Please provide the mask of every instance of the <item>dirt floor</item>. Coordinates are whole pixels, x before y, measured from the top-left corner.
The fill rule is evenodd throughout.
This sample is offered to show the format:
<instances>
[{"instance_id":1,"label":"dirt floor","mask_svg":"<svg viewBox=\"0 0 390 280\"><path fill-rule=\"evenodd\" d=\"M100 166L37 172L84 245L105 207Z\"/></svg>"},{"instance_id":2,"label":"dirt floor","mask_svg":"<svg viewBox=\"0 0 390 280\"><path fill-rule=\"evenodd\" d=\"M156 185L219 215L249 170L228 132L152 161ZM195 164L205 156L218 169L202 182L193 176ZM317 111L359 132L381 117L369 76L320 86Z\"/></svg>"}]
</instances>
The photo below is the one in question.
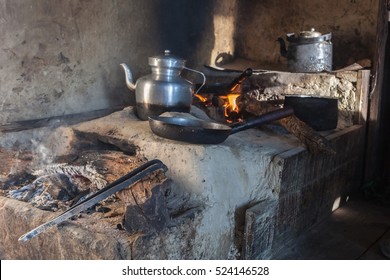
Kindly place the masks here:
<instances>
[{"instance_id":1,"label":"dirt floor","mask_svg":"<svg viewBox=\"0 0 390 280\"><path fill-rule=\"evenodd\" d=\"M310 229L297 240L291 242L282 250L278 254L276 259L324 260L383 260L390 259L390 254L386 257L381 250L385 249L388 253L390 248L383 247L385 243L389 244L390 238L390 203L389 196L377 196L376 198L360 195L351 198L345 205L333 212L333 214L323 221Z\"/></svg>"}]
</instances>

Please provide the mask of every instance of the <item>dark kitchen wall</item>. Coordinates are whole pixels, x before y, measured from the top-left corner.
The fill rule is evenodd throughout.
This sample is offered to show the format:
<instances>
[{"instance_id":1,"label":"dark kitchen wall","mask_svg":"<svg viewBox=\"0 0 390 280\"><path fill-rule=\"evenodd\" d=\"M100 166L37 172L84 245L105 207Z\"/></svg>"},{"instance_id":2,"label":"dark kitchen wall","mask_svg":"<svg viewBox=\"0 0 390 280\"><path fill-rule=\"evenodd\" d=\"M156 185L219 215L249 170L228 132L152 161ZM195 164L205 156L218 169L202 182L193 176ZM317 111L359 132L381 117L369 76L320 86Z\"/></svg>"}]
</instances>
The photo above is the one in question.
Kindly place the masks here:
<instances>
[{"instance_id":1,"label":"dark kitchen wall","mask_svg":"<svg viewBox=\"0 0 390 280\"><path fill-rule=\"evenodd\" d=\"M275 39L283 37L288 33L297 33L304 30L308 30L312 27L324 34L331 32L333 36L332 40L334 53L334 66L339 67L367 58L372 59L375 52L377 21L379 0L260 0L241 0L239 4L238 30L236 39L237 45L236 55L268 64L277 64L286 62L280 57L279 46Z\"/></svg>"},{"instance_id":2,"label":"dark kitchen wall","mask_svg":"<svg viewBox=\"0 0 390 280\"><path fill-rule=\"evenodd\" d=\"M197 50L201 48L203 43L207 44L209 49L213 47L212 43L215 41L214 32L213 19L214 5L214 1L204 0L193 1L171 0L159 0L156 6L156 19L159 30L156 40L163 49L169 49L173 53L178 56L186 59L192 66L208 62L209 57L205 56L200 58L200 62L197 61Z\"/></svg>"},{"instance_id":3,"label":"dark kitchen wall","mask_svg":"<svg viewBox=\"0 0 390 280\"><path fill-rule=\"evenodd\" d=\"M21 120L34 119L84 112L120 105L132 104L134 100L131 93L125 86L124 74L118 65L124 61L130 66L135 80L150 72L148 57L162 54L165 49L170 48L173 53L188 60L188 66L200 65L209 60L214 46L214 26L213 17L214 1L142 0L75 0L61 1L39 0L0 0L0 124Z\"/></svg>"}]
</instances>

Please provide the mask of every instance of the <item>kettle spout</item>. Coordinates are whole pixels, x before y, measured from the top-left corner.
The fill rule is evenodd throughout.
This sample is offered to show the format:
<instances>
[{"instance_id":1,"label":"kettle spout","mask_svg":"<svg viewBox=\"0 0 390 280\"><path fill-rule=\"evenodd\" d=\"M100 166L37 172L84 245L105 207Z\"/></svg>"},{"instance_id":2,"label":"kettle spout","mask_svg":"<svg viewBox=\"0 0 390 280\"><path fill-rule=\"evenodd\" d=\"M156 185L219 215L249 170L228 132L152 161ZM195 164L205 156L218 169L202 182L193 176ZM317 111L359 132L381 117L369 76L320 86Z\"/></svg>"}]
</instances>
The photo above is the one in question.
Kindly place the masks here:
<instances>
[{"instance_id":1,"label":"kettle spout","mask_svg":"<svg viewBox=\"0 0 390 280\"><path fill-rule=\"evenodd\" d=\"M279 42L280 46L280 52L281 56L286 57L287 57L287 51L285 42L283 38L280 37L276 40Z\"/></svg>"},{"instance_id":2,"label":"kettle spout","mask_svg":"<svg viewBox=\"0 0 390 280\"><path fill-rule=\"evenodd\" d=\"M120 64L120 65L123 69L125 73L126 80L126 84L129 89L131 90L135 90L136 86L133 82L133 79L132 74L129 67L124 63Z\"/></svg>"}]
</instances>

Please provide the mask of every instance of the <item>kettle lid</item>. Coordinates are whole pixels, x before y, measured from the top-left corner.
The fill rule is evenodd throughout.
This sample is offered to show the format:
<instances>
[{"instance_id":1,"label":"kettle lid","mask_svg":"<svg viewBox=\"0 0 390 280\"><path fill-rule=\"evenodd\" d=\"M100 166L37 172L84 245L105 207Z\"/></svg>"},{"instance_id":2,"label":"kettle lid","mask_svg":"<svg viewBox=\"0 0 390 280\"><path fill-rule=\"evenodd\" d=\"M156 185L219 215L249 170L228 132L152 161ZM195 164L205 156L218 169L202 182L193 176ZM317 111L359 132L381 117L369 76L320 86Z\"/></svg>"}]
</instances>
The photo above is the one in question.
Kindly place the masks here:
<instances>
[{"instance_id":1,"label":"kettle lid","mask_svg":"<svg viewBox=\"0 0 390 280\"><path fill-rule=\"evenodd\" d=\"M185 65L185 60L176 56L172 55L171 56L170 50L164 50L164 55L149 57L148 61L150 66L158 67L177 68L183 68Z\"/></svg>"},{"instance_id":2,"label":"kettle lid","mask_svg":"<svg viewBox=\"0 0 390 280\"><path fill-rule=\"evenodd\" d=\"M304 38L311 38L318 37L322 35L321 33L315 30L315 28L312 28L308 31L302 31L299 33L299 37Z\"/></svg>"},{"instance_id":3,"label":"kettle lid","mask_svg":"<svg viewBox=\"0 0 390 280\"><path fill-rule=\"evenodd\" d=\"M321 33L317 31L313 28L309 29L311 30L306 31L302 31L298 34L292 33L287 34L287 41L291 42L292 43L304 43L302 44L309 43L314 43L326 41L330 41L332 37L332 33L324 34Z\"/></svg>"}]
</instances>

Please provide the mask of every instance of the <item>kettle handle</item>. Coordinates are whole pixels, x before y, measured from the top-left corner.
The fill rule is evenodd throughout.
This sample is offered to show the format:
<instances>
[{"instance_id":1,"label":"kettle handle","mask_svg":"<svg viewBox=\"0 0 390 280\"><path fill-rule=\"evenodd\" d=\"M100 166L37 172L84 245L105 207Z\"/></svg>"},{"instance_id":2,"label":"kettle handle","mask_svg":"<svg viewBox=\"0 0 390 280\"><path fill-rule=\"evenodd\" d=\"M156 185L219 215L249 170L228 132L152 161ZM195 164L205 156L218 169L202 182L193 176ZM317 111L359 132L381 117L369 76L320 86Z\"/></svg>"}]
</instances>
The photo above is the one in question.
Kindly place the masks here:
<instances>
[{"instance_id":1,"label":"kettle handle","mask_svg":"<svg viewBox=\"0 0 390 280\"><path fill-rule=\"evenodd\" d=\"M205 84L206 82L206 77L203 72L192 69L187 67L182 67L185 69L199 74L203 77L203 81L201 85L197 90L195 93L196 95L200 90Z\"/></svg>"}]
</instances>

